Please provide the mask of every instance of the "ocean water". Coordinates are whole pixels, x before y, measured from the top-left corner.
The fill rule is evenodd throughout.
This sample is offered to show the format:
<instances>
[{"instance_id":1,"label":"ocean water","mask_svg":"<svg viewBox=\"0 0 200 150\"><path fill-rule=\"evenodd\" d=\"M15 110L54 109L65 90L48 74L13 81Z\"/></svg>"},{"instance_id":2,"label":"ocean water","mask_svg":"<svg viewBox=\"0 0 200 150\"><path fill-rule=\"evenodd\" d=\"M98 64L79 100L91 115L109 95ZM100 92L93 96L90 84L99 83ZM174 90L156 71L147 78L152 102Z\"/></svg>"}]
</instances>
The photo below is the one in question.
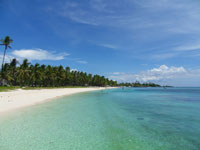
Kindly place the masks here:
<instances>
[{"instance_id":1,"label":"ocean water","mask_svg":"<svg viewBox=\"0 0 200 150\"><path fill-rule=\"evenodd\" d=\"M125 88L124 90L119 88L85 93L60 98L46 103L25 108L24 109L0 115L0 150L200 150L200 88L169 88L165 89L161 88Z\"/></svg>"}]
</instances>

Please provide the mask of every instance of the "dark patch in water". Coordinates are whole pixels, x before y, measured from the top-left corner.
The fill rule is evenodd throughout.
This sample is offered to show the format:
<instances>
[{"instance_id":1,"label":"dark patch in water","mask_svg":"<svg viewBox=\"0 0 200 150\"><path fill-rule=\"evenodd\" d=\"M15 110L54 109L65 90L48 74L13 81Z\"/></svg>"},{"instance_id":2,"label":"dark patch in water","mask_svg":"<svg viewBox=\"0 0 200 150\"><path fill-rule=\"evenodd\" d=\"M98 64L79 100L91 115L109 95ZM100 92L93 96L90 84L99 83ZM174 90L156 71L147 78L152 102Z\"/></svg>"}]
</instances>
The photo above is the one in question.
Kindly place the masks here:
<instances>
[{"instance_id":1,"label":"dark patch in water","mask_svg":"<svg viewBox=\"0 0 200 150\"><path fill-rule=\"evenodd\" d=\"M137 120L144 120L144 118L140 117L138 117Z\"/></svg>"},{"instance_id":2,"label":"dark patch in water","mask_svg":"<svg viewBox=\"0 0 200 150\"><path fill-rule=\"evenodd\" d=\"M187 98L181 97L177 97L176 99L177 101L181 101L194 102L200 102L200 99L196 98Z\"/></svg>"}]
</instances>

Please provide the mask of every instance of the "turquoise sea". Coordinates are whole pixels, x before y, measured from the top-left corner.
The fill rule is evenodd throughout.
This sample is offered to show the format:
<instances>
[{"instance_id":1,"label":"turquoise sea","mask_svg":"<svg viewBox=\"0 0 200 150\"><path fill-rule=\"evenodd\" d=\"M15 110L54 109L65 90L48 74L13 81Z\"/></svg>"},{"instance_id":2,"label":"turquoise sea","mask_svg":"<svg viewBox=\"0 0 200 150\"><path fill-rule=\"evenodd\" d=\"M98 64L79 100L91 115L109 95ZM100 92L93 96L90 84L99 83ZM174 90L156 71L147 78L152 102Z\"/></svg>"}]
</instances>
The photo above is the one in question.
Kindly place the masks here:
<instances>
[{"instance_id":1,"label":"turquoise sea","mask_svg":"<svg viewBox=\"0 0 200 150\"><path fill-rule=\"evenodd\" d=\"M42 104L29 107L16 111L0 115L0 150L200 150L200 88L128 88L120 89L113 89L77 94L51 101Z\"/></svg>"}]
</instances>

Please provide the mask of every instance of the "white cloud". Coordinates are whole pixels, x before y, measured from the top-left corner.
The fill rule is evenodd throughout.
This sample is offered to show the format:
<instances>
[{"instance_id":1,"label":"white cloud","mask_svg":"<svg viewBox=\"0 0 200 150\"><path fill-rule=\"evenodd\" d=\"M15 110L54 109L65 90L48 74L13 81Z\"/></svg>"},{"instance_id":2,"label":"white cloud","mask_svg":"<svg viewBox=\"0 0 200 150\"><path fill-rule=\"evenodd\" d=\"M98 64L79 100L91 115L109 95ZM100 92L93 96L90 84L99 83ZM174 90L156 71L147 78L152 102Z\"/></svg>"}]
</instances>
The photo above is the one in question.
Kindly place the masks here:
<instances>
[{"instance_id":1,"label":"white cloud","mask_svg":"<svg viewBox=\"0 0 200 150\"><path fill-rule=\"evenodd\" d=\"M60 53L58 54L54 52L46 51L48 50L38 49L22 49L20 50L15 50L10 54L14 55L12 56L20 59L25 59L25 58L31 61L32 60L61 60L65 58L63 57L70 55L66 53Z\"/></svg>"},{"instance_id":2,"label":"white cloud","mask_svg":"<svg viewBox=\"0 0 200 150\"><path fill-rule=\"evenodd\" d=\"M108 26L116 27L120 27L128 29L148 28L153 28L160 32L173 33L195 33L200 32L198 26L200 23L200 11L198 5L196 1L191 2L187 0L162 0L158 1L152 0L129 0L122 3L121 0L116 0L114 4L112 1L104 0L90 0L86 3L80 3L72 1L63 1L57 5L51 6L54 8L54 12L59 15L70 19L76 22L84 24ZM135 8L138 11L134 11Z\"/></svg>"},{"instance_id":3,"label":"white cloud","mask_svg":"<svg viewBox=\"0 0 200 150\"><path fill-rule=\"evenodd\" d=\"M75 58L65 57L70 55L67 53L58 53L41 49L37 48L38 49L25 49L15 50L7 54L6 53L5 61L6 63L10 63L10 61L14 58L15 58L20 62L25 59L28 59L29 61L36 60L48 60L57 61L65 59L68 60L72 61L76 63L83 64L87 64L88 62L79 58ZM3 56L1 53L0 56L0 64L2 61Z\"/></svg>"},{"instance_id":4,"label":"white cloud","mask_svg":"<svg viewBox=\"0 0 200 150\"><path fill-rule=\"evenodd\" d=\"M164 49L167 54L164 54L160 57L155 55L155 58L161 59L165 59L172 58L178 56L175 54L170 54L170 51L174 50L174 47L169 48L169 45L176 45L177 43L182 44L186 43L190 40L194 40L200 37L200 30L199 26L200 22L200 14L199 3L195 0L196 1L184 0L158 0L160 1L152 0L126 0L128 1L115 0L115 2L108 0L89 0L83 3L81 2L70 0L66 1L62 0L58 2L51 6L51 10L48 15L54 14L60 17L65 20L69 20L77 23L95 26L94 29L102 29L112 34L108 36L105 33L100 36L105 39L102 44L97 44L97 45L113 49L120 49L123 51L138 52L144 48L148 51L148 46L151 47L153 43L150 42L159 42L160 48L162 49L157 49L156 52L163 52ZM184 49L186 50L195 49L199 47L183 47L177 47L177 51ZM104 43L108 37L111 37L115 39L113 44ZM92 26L91 30L94 28ZM62 23L65 24L65 21Z\"/></svg>"},{"instance_id":5,"label":"white cloud","mask_svg":"<svg viewBox=\"0 0 200 150\"><path fill-rule=\"evenodd\" d=\"M159 83L165 85L167 84L177 86L177 85L186 86L190 86L194 85L196 86L200 86L200 69L186 69L183 67L175 67L173 66L169 67L165 65L161 65L160 67L151 69L149 70L138 73L114 73L109 77L112 79L114 79L121 82L132 82L136 81L145 82L152 82Z\"/></svg>"},{"instance_id":6,"label":"white cloud","mask_svg":"<svg viewBox=\"0 0 200 150\"><path fill-rule=\"evenodd\" d=\"M141 74L136 75L136 80L143 81L143 82L160 80L173 78L177 76L177 75L181 75L187 72L186 71L183 67L177 67L171 66L173 67L169 67L165 65L162 65L158 68L154 68L150 70L143 72L139 73Z\"/></svg>"}]
</instances>

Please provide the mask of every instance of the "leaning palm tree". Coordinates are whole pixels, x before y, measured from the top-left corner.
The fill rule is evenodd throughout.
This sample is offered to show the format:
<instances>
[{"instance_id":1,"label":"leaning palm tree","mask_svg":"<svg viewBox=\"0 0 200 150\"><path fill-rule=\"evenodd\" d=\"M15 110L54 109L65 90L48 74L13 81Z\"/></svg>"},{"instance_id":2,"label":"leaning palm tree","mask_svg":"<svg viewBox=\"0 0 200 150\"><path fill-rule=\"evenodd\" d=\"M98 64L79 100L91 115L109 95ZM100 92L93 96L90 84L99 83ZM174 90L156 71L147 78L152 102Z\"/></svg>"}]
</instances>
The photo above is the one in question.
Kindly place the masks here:
<instances>
[{"instance_id":1,"label":"leaning palm tree","mask_svg":"<svg viewBox=\"0 0 200 150\"><path fill-rule=\"evenodd\" d=\"M1 45L5 46L3 58L2 65L2 70L3 72L3 67L6 53L6 50L9 48L11 48L10 44L14 41L8 36L4 37L6 38L0 40L2 43L0 45Z\"/></svg>"}]
</instances>

